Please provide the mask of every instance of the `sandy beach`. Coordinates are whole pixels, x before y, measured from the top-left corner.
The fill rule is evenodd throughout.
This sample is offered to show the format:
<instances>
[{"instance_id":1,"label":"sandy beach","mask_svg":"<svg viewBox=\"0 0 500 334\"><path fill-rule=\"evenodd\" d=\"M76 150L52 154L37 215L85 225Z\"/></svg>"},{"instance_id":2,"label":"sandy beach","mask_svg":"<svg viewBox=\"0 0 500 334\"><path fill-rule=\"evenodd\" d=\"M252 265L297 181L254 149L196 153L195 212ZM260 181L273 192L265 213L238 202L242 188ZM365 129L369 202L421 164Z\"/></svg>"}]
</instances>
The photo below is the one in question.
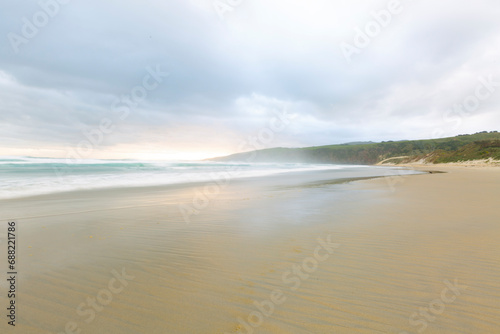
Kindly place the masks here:
<instances>
[{"instance_id":1,"label":"sandy beach","mask_svg":"<svg viewBox=\"0 0 500 334\"><path fill-rule=\"evenodd\" d=\"M190 203L199 185L82 191L0 201L3 226L0 236L5 241L7 219L18 221L18 320L15 329L9 328L3 315L0 332L33 333L299 333L500 333L500 214L497 203L500 196L500 168L468 168L453 166L424 166L423 170L447 172L365 180L334 184L317 174L236 180L211 200L209 205L186 224L178 203ZM2 278L0 304L5 314L7 281ZM1 258L0 267L6 268L6 258Z\"/></svg>"},{"instance_id":2,"label":"sandy beach","mask_svg":"<svg viewBox=\"0 0 500 334\"><path fill-rule=\"evenodd\" d=\"M0 56L0 334L500 334L500 9L495 1L330 1L242 0L98 1L40 0L36 1L4 1L0 16L0 30L4 35Z\"/></svg>"}]
</instances>

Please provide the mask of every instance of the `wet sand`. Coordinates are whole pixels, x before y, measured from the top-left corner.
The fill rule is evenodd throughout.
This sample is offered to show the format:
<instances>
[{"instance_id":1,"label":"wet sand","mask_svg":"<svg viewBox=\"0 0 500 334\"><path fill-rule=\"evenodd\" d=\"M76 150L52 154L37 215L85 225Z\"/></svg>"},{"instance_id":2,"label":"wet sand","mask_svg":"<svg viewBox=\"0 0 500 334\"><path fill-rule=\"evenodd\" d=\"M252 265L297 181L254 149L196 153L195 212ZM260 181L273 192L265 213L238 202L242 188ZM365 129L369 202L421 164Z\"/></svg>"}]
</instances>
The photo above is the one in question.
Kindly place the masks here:
<instances>
[{"instance_id":1,"label":"wet sand","mask_svg":"<svg viewBox=\"0 0 500 334\"><path fill-rule=\"evenodd\" d=\"M196 187L164 187L76 192L0 201L2 219L18 219L19 286L16 333L128 333L479 333L500 333L500 213L498 209L500 194L500 168L424 167L448 172L366 180L339 184L328 182L327 177L309 174L235 181L213 198L208 206L186 224L177 204L192 202ZM1 294L0 307L7 306L6 293ZM8 327L4 315L0 327L2 334ZM0 288L5 292L8 283L2 278ZM6 228L1 228L0 237L5 240ZM7 268L3 255L0 268Z\"/></svg>"}]
</instances>

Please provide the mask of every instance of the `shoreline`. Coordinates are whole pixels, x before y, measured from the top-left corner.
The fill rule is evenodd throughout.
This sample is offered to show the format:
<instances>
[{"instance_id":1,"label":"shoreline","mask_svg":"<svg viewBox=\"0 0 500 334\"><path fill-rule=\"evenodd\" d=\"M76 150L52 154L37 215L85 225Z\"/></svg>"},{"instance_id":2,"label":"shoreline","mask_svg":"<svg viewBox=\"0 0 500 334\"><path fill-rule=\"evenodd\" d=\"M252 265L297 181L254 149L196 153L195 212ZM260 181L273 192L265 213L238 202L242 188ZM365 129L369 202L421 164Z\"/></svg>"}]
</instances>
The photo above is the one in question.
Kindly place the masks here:
<instances>
[{"instance_id":1,"label":"shoreline","mask_svg":"<svg viewBox=\"0 0 500 334\"><path fill-rule=\"evenodd\" d=\"M118 191L125 192L130 192L143 193L149 191L177 190L183 188L190 188L204 186L212 180L203 180L205 181L188 182L139 186L110 186L99 188L83 188L43 193L27 195L17 195L13 197L0 198L0 203L5 202L16 201L26 199L35 199L40 197L62 195L66 194L70 196L74 194L92 195L94 193L104 193L108 192L112 194ZM497 165L485 164L477 162L465 163L430 164L426 163L392 164L388 163L371 165L365 165L365 167L384 168L402 168L430 174L439 172L439 169L458 168L493 168L500 167L500 160ZM312 170L310 171L297 171L258 176L250 176L231 178L231 182L238 182L252 179L259 180L271 179L276 177L281 178L288 176L292 177L310 174L328 173L331 170ZM375 177L391 177L399 175L383 175ZM344 182L357 181L355 177ZM363 176L358 178L362 180Z\"/></svg>"},{"instance_id":2,"label":"shoreline","mask_svg":"<svg viewBox=\"0 0 500 334\"><path fill-rule=\"evenodd\" d=\"M437 163L439 164L428 163L424 161L419 161L411 163L396 164L386 163L379 163L374 166L390 166L397 167L395 166L407 167L411 168L412 167L437 167L441 166L448 167L470 167L479 168L492 167L492 168L496 167L500 167L500 160L495 160L491 159L476 160L455 162L451 163Z\"/></svg>"},{"instance_id":3,"label":"shoreline","mask_svg":"<svg viewBox=\"0 0 500 334\"><path fill-rule=\"evenodd\" d=\"M186 188L190 188L201 187L209 183L215 182L213 178L205 180L190 182L172 183L153 185L145 185L137 186L133 185L115 186L109 186L98 188L83 188L50 192L28 195L17 195L14 197L0 198L0 203L5 202L27 199L35 199L42 197L72 195L80 193L83 195L98 195L104 193L116 194L116 192L131 193L141 194L142 193L164 191L174 191ZM233 177L229 177L230 183L248 182L254 180L258 183L266 182L266 180L280 179L285 180L297 178L302 179L313 176L309 179L314 180L314 176L319 176L331 173L335 173L337 169L328 169L324 170L293 171L264 175L255 176ZM385 166L367 165L362 167L387 168L399 167L397 166ZM352 180L365 178L363 176L353 176ZM358 165L345 165L348 166L358 168ZM383 175L374 177L385 177Z\"/></svg>"}]
</instances>

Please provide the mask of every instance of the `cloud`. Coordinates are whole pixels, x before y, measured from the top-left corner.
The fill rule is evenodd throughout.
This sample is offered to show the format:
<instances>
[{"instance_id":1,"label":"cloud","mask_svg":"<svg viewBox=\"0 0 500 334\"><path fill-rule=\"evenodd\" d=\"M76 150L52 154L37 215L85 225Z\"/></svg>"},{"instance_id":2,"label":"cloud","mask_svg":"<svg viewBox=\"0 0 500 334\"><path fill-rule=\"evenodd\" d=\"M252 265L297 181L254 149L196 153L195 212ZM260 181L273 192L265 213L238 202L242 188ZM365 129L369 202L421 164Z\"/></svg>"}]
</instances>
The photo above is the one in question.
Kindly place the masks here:
<instances>
[{"instance_id":1,"label":"cloud","mask_svg":"<svg viewBox=\"0 0 500 334\"><path fill-rule=\"evenodd\" d=\"M0 55L0 149L53 148L62 152L82 140L83 132L113 114L113 102L141 83L147 67L159 64L170 76L139 105L104 141L101 150L113 155L114 150L138 157L141 146L149 151L168 151L171 156L181 152L230 153L235 151L235 143L260 129L274 110L285 106L297 114L297 119L269 146L300 146L330 144L352 141L427 138L436 127L442 128L444 135L496 129L500 91L484 102L457 127L443 118L447 111L474 91L480 77L494 76L500 82L498 43L500 39L499 8L493 0L432 2L428 0L417 2L400 0L402 11L348 64L339 46L343 42L352 44L358 27L363 30L367 23L374 20L373 15L388 8L389 1L267 1L261 0L243 1L220 20L210 1L106 1L88 0L60 5L57 14L15 53L10 44L8 33L22 34L23 24L42 10L38 1L10 2L1 5L6 9L0 15L0 31L4 37ZM57 0L44 0L45 5Z\"/></svg>"}]
</instances>

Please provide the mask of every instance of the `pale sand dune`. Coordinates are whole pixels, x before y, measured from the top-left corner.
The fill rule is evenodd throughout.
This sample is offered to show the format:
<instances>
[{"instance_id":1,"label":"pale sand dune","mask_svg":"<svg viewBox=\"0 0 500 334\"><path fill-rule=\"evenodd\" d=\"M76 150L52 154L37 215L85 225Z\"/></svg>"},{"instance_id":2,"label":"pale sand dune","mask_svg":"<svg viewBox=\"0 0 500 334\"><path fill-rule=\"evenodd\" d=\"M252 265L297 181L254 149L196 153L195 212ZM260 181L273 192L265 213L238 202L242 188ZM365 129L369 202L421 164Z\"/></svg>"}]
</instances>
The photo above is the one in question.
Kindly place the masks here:
<instances>
[{"instance_id":1,"label":"pale sand dune","mask_svg":"<svg viewBox=\"0 0 500 334\"><path fill-rule=\"evenodd\" d=\"M188 225L184 223L176 204L189 201L193 193L191 188L160 188L115 190L61 194L0 202L1 211L6 217L19 219L20 272L18 322L15 333L62 333L67 321L75 321L84 333L246 333L245 325L239 325L238 317L246 319L256 308L253 301L269 300L272 290L280 289L287 298L253 333L414 333L423 328L423 316L417 315L415 326L409 323L410 316L441 296L446 280L469 286L457 296L449 292L444 296L449 302L435 317L431 312L424 333L500 333L500 215L497 204L500 197L500 169L484 168L433 167L449 173L361 181L347 184L300 186L300 177L291 188L265 180L261 182L242 180L233 183ZM113 275L110 271L123 269L134 278L87 324L76 312L77 306L107 287ZM314 255L319 236L324 239L329 235L340 246L312 272L296 291L282 277L291 267ZM1 333L7 330L5 318L0 324ZM0 306L6 305L5 293L1 293ZM7 267L2 256L0 269Z\"/></svg>"}]
</instances>

